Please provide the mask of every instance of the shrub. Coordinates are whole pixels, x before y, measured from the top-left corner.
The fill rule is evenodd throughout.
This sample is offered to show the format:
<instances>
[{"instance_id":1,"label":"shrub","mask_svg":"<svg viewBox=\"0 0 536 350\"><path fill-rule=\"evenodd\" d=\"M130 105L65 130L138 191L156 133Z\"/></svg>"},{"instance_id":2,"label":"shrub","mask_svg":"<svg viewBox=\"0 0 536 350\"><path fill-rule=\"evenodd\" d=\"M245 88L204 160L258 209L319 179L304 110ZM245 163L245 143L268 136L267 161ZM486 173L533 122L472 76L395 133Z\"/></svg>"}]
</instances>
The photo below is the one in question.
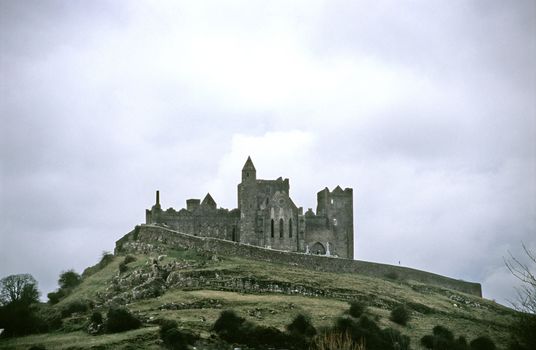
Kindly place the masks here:
<instances>
[{"instance_id":1,"label":"shrub","mask_svg":"<svg viewBox=\"0 0 536 350\"><path fill-rule=\"evenodd\" d=\"M73 313L80 312L86 312L89 308L87 301L77 300L71 302L62 308L61 313L61 315L63 318L71 316Z\"/></svg>"},{"instance_id":2,"label":"shrub","mask_svg":"<svg viewBox=\"0 0 536 350\"><path fill-rule=\"evenodd\" d=\"M470 342L470 346L472 350L494 350L497 348L496 347L493 341L489 338L485 336L481 336L477 338Z\"/></svg>"},{"instance_id":3,"label":"shrub","mask_svg":"<svg viewBox=\"0 0 536 350\"><path fill-rule=\"evenodd\" d=\"M315 328L308 317L302 314L298 314L290 324L286 327L289 332L293 334L301 335L307 337L313 337L317 333Z\"/></svg>"},{"instance_id":4,"label":"shrub","mask_svg":"<svg viewBox=\"0 0 536 350\"><path fill-rule=\"evenodd\" d=\"M116 333L139 328L141 325L141 321L132 315L127 309L121 308L110 308L107 313L106 328L106 332L111 333Z\"/></svg>"},{"instance_id":5,"label":"shrub","mask_svg":"<svg viewBox=\"0 0 536 350\"><path fill-rule=\"evenodd\" d=\"M103 322L103 317L100 311L94 311L91 316L90 319L91 322L95 324L102 324Z\"/></svg>"},{"instance_id":6,"label":"shrub","mask_svg":"<svg viewBox=\"0 0 536 350\"><path fill-rule=\"evenodd\" d=\"M198 336L191 332L187 330L179 330L178 325L176 321L168 320L163 320L160 326L159 334L163 342L165 347L169 349L180 350L184 350L188 349L188 345L193 345L198 338Z\"/></svg>"},{"instance_id":7,"label":"shrub","mask_svg":"<svg viewBox=\"0 0 536 350\"><path fill-rule=\"evenodd\" d=\"M128 255L125 257L123 262L126 264L128 264L137 260L136 259L135 257L131 255Z\"/></svg>"},{"instance_id":8,"label":"shrub","mask_svg":"<svg viewBox=\"0 0 536 350\"><path fill-rule=\"evenodd\" d=\"M60 274L58 282L60 289L68 289L73 288L77 286L81 283L81 276L72 269L70 270L64 271Z\"/></svg>"},{"instance_id":9,"label":"shrub","mask_svg":"<svg viewBox=\"0 0 536 350\"><path fill-rule=\"evenodd\" d=\"M317 350L330 350L334 349L343 350L365 350L365 347L363 337L357 344L353 341L351 336L347 333L342 333L331 331L324 333L316 338L313 344L312 349Z\"/></svg>"},{"instance_id":10,"label":"shrub","mask_svg":"<svg viewBox=\"0 0 536 350\"><path fill-rule=\"evenodd\" d=\"M388 279L393 280L397 280L399 279L399 275L394 271L391 271L387 273L384 276Z\"/></svg>"},{"instance_id":11,"label":"shrub","mask_svg":"<svg viewBox=\"0 0 536 350\"><path fill-rule=\"evenodd\" d=\"M354 301L350 303L350 307L348 311L349 314L353 317L358 318L365 312L366 308L366 306L360 302Z\"/></svg>"},{"instance_id":12,"label":"shrub","mask_svg":"<svg viewBox=\"0 0 536 350\"><path fill-rule=\"evenodd\" d=\"M399 305L392 310L390 319L394 322L399 324L405 326L409 320L410 316L409 311L403 305Z\"/></svg>"},{"instance_id":13,"label":"shrub","mask_svg":"<svg viewBox=\"0 0 536 350\"><path fill-rule=\"evenodd\" d=\"M432 331L432 335L426 335L421 338L420 342L424 347L428 349L441 350L468 350L469 348L467 341L465 337L461 336L455 339L454 335L451 331L446 328L442 326L435 326Z\"/></svg>"},{"instance_id":14,"label":"shrub","mask_svg":"<svg viewBox=\"0 0 536 350\"><path fill-rule=\"evenodd\" d=\"M104 251L102 254L101 260L99 261L98 265L99 269L101 269L105 267L114 260L114 256L112 253Z\"/></svg>"},{"instance_id":15,"label":"shrub","mask_svg":"<svg viewBox=\"0 0 536 350\"><path fill-rule=\"evenodd\" d=\"M122 273L126 272L128 269L128 268L125 263L124 261L119 264L119 272Z\"/></svg>"},{"instance_id":16,"label":"shrub","mask_svg":"<svg viewBox=\"0 0 536 350\"><path fill-rule=\"evenodd\" d=\"M221 338L229 342L234 342L254 347L268 346L272 346L280 348L286 348L300 346L303 348L304 344L295 344L302 339L294 341L293 337L284 333L273 327L260 326L250 322L245 321L245 319L236 315L233 311L227 310L222 312L220 316L213 326L213 330L217 332Z\"/></svg>"},{"instance_id":17,"label":"shrub","mask_svg":"<svg viewBox=\"0 0 536 350\"><path fill-rule=\"evenodd\" d=\"M245 321L245 319L237 315L234 311L230 310L226 310L221 313L219 318L216 321L213 326L213 330L217 333L224 339L232 342L240 340L239 334L236 333L240 330Z\"/></svg>"},{"instance_id":18,"label":"shrub","mask_svg":"<svg viewBox=\"0 0 536 350\"><path fill-rule=\"evenodd\" d=\"M61 299L65 297L66 294L64 290L60 289L59 290L55 292L51 292L47 294L47 296L51 305L57 304Z\"/></svg>"}]
</instances>

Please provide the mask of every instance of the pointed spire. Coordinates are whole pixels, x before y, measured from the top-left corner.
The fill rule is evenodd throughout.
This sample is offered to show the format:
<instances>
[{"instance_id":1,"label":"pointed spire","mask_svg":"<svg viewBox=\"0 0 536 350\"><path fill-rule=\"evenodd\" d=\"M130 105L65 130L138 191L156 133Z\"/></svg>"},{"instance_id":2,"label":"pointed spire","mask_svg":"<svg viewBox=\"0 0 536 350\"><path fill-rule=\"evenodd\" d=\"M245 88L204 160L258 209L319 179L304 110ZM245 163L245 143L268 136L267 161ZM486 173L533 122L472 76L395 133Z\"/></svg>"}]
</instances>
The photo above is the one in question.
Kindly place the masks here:
<instances>
[{"instance_id":1,"label":"pointed spire","mask_svg":"<svg viewBox=\"0 0 536 350\"><path fill-rule=\"evenodd\" d=\"M213 208L215 209L217 206L217 205L215 201L210 194L211 193L207 193L207 194L203 200L201 204L203 206Z\"/></svg>"},{"instance_id":2,"label":"pointed spire","mask_svg":"<svg viewBox=\"0 0 536 350\"><path fill-rule=\"evenodd\" d=\"M255 171L256 170L254 166L250 156L248 156L247 160L244 165L242 170L251 170Z\"/></svg>"}]
</instances>

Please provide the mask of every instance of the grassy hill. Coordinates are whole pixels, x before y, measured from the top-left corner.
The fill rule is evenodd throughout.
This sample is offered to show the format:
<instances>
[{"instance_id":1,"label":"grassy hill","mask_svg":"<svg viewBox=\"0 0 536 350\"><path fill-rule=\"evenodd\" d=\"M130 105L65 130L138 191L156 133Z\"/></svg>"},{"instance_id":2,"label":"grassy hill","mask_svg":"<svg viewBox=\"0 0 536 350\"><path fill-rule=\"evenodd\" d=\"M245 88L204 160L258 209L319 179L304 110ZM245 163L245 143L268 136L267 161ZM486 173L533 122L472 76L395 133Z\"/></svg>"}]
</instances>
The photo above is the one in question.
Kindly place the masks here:
<instances>
[{"instance_id":1,"label":"grassy hill","mask_svg":"<svg viewBox=\"0 0 536 350\"><path fill-rule=\"evenodd\" d=\"M28 349L31 345L41 344L48 349L161 349L157 322L163 318L177 321L180 327L190 329L199 334L202 340L197 349L209 348L216 337L211 327L223 310L232 309L239 315L260 325L273 326L281 330L298 314L304 313L309 315L316 328L331 326L335 319L349 309L349 301L359 301L368 306L366 313L382 327L391 327L410 337L412 349L420 349L419 340L437 325L445 326L457 336L464 335L468 340L484 335L488 336L501 348L505 347L509 337L509 328L515 316L514 311L491 301L459 292L405 280L375 278L353 274L319 272L307 269L228 256L221 256L158 245L157 253L131 255L133 260L125 264L125 255L119 255L86 270L82 283L57 304L46 308L47 312L54 312L62 318L62 326L52 333L27 336L0 341L0 349ZM88 335L87 329L92 312L96 310L105 314L111 305L123 305L144 323L141 329L114 334ZM405 327L390 321L390 311L401 303L410 310L411 319ZM64 310L77 310L75 305L85 304L88 309L71 313Z\"/></svg>"}]
</instances>

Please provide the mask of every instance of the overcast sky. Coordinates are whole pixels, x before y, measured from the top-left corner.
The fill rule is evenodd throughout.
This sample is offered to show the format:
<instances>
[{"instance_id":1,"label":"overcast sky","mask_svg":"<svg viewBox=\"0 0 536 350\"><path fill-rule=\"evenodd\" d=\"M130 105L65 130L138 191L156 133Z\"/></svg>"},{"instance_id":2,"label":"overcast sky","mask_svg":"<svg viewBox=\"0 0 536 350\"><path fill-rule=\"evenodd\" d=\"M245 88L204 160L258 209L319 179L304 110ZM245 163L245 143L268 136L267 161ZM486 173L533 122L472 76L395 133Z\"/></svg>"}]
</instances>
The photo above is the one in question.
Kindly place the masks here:
<instances>
[{"instance_id":1,"label":"overcast sky","mask_svg":"<svg viewBox=\"0 0 536 350\"><path fill-rule=\"evenodd\" d=\"M115 241L145 219L144 211L154 204L154 191L159 188L163 207L183 208L186 198L202 198L209 191L220 207L236 208L236 188L246 156L251 155L259 178L272 179L281 176L290 178L291 195L298 206L316 208L316 192L328 186L354 187L355 255L359 259L402 265L481 283L485 297L504 303L514 295L514 282L502 262L508 251L520 256L521 242L536 250L536 6L534 1L425 1L96 1L0 1L0 205L0 277L15 273L32 273L44 295L56 288L60 271L73 268L79 272L98 261L102 251L113 251Z\"/></svg>"}]
</instances>

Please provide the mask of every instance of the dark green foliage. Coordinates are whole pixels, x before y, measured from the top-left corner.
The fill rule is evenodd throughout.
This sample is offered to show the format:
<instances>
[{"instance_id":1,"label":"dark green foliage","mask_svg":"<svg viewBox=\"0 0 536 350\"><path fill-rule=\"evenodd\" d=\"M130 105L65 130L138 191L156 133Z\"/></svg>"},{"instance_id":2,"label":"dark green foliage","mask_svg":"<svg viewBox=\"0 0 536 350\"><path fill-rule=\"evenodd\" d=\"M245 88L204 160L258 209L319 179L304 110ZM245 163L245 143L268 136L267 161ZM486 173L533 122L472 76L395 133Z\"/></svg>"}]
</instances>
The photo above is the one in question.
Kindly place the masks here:
<instances>
[{"instance_id":1,"label":"dark green foliage","mask_svg":"<svg viewBox=\"0 0 536 350\"><path fill-rule=\"evenodd\" d=\"M104 251L102 254L102 256L100 262L98 263L98 267L101 269L105 267L114 260L114 256L112 253Z\"/></svg>"},{"instance_id":2,"label":"dark green foliage","mask_svg":"<svg viewBox=\"0 0 536 350\"><path fill-rule=\"evenodd\" d=\"M121 308L110 308L107 313L106 328L106 332L111 333L115 333L139 328L142 322L132 315L127 309Z\"/></svg>"},{"instance_id":3,"label":"dark green foliage","mask_svg":"<svg viewBox=\"0 0 536 350\"><path fill-rule=\"evenodd\" d=\"M432 331L432 335L426 335L421 338L420 342L422 346L428 349L439 350L495 350L495 344L487 337L479 337L472 341L469 347L465 337L461 336L456 339L453 333L443 326L435 326Z\"/></svg>"},{"instance_id":4,"label":"dark green foliage","mask_svg":"<svg viewBox=\"0 0 536 350\"><path fill-rule=\"evenodd\" d=\"M496 347L493 341L489 338L485 336L481 336L473 340L470 344L471 350L494 350L497 348Z\"/></svg>"},{"instance_id":5,"label":"dark green foliage","mask_svg":"<svg viewBox=\"0 0 536 350\"><path fill-rule=\"evenodd\" d=\"M60 289L59 290L55 292L51 292L47 294L47 296L51 305L57 304L60 300L66 296L66 294L64 290Z\"/></svg>"},{"instance_id":6,"label":"dark green foliage","mask_svg":"<svg viewBox=\"0 0 536 350\"><path fill-rule=\"evenodd\" d=\"M410 313L407 308L403 305L399 305L394 308L391 312L391 314L390 318L392 321L401 325L406 325L409 320L410 316Z\"/></svg>"},{"instance_id":7,"label":"dark green foliage","mask_svg":"<svg viewBox=\"0 0 536 350\"><path fill-rule=\"evenodd\" d=\"M20 300L12 302L0 307L0 328L4 328L3 336L17 336L29 334L37 332L42 328L42 322L36 314L35 307Z\"/></svg>"},{"instance_id":8,"label":"dark green foliage","mask_svg":"<svg viewBox=\"0 0 536 350\"><path fill-rule=\"evenodd\" d=\"M244 318L237 316L233 311L227 310L222 312L220 316L216 321L212 329L217 332L221 338L229 342L242 344L253 347L260 347L267 346L279 348L306 349L307 343L303 342L304 337L294 337L290 334L286 334L273 327L260 326L247 321Z\"/></svg>"},{"instance_id":9,"label":"dark green foliage","mask_svg":"<svg viewBox=\"0 0 536 350\"><path fill-rule=\"evenodd\" d=\"M219 334L221 338L231 342L239 341L240 339L239 334L236 334L238 330L242 329L242 325L245 323L245 319L243 317L239 317L234 311L230 310L224 310L214 324L212 329Z\"/></svg>"},{"instance_id":10,"label":"dark green foliage","mask_svg":"<svg viewBox=\"0 0 536 350\"><path fill-rule=\"evenodd\" d=\"M125 263L124 261L119 264L119 272L122 273L126 272L128 269L128 268Z\"/></svg>"},{"instance_id":11,"label":"dark green foliage","mask_svg":"<svg viewBox=\"0 0 536 350\"><path fill-rule=\"evenodd\" d=\"M398 280L399 277L397 273L393 271L386 273L384 276L389 279L392 280Z\"/></svg>"},{"instance_id":12,"label":"dark green foliage","mask_svg":"<svg viewBox=\"0 0 536 350\"><path fill-rule=\"evenodd\" d=\"M306 337L313 337L317 332L310 320L310 318L302 314L298 314L290 324L286 327L288 331L292 334L299 335Z\"/></svg>"},{"instance_id":13,"label":"dark green foliage","mask_svg":"<svg viewBox=\"0 0 536 350\"><path fill-rule=\"evenodd\" d=\"M31 347L27 350L46 350L46 347L42 345L35 345Z\"/></svg>"},{"instance_id":14,"label":"dark green foliage","mask_svg":"<svg viewBox=\"0 0 536 350\"><path fill-rule=\"evenodd\" d=\"M91 316L90 319L91 322L95 324L102 324L103 322L103 317L100 311L94 311Z\"/></svg>"},{"instance_id":15,"label":"dark green foliage","mask_svg":"<svg viewBox=\"0 0 536 350\"><path fill-rule=\"evenodd\" d=\"M71 316L74 313L83 313L89 310L89 305L87 301L79 300L75 300L64 306L61 311L61 314L63 318Z\"/></svg>"},{"instance_id":16,"label":"dark green foliage","mask_svg":"<svg viewBox=\"0 0 536 350\"><path fill-rule=\"evenodd\" d=\"M170 320L163 320L160 325L159 333L165 347L169 349L180 350L184 350L188 349L188 345L193 345L199 337L190 331L188 330L182 330L178 329L178 325L176 321Z\"/></svg>"},{"instance_id":17,"label":"dark green foliage","mask_svg":"<svg viewBox=\"0 0 536 350\"><path fill-rule=\"evenodd\" d=\"M123 262L126 264L128 264L137 260L136 259L135 257L131 255L127 255L124 259Z\"/></svg>"},{"instance_id":18,"label":"dark green foliage","mask_svg":"<svg viewBox=\"0 0 536 350\"><path fill-rule=\"evenodd\" d=\"M70 270L64 271L60 274L58 282L59 288L65 290L73 288L77 286L81 283L81 276L72 269Z\"/></svg>"},{"instance_id":19,"label":"dark green foliage","mask_svg":"<svg viewBox=\"0 0 536 350\"><path fill-rule=\"evenodd\" d=\"M509 350L529 350L536 349L536 336L533 335L536 334L536 314L520 313L512 328L512 339L509 345Z\"/></svg>"},{"instance_id":20,"label":"dark green foliage","mask_svg":"<svg viewBox=\"0 0 536 350\"><path fill-rule=\"evenodd\" d=\"M350 335L355 344L359 344L363 340L366 345L367 350L409 350L410 338L393 329L386 329L382 330L374 321L365 315L363 315L358 319L343 316L337 319L333 330L341 334L345 334L346 333Z\"/></svg>"},{"instance_id":21,"label":"dark green foliage","mask_svg":"<svg viewBox=\"0 0 536 350\"><path fill-rule=\"evenodd\" d=\"M0 282L0 305L6 305L13 302L21 302L26 305L38 302L39 297L39 293L36 280L29 274L19 274L15 275L10 275L1 279Z\"/></svg>"},{"instance_id":22,"label":"dark green foliage","mask_svg":"<svg viewBox=\"0 0 536 350\"><path fill-rule=\"evenodd\" d=\"M3 336L15 336L28 334L36 332L40 330L44 327L43 322L36 313L39 294L37 287L37 283L31 274L21 274L19 275L10 275L0 280L0 328L4 328Z\"/></svg>"},{"instance_id":23,"label":"dark green foliage","mask_svg":"<svg viewBox=\"0 0 536 350\"><path fill-rule=\"evenodd\" d=\"M360 302L354 301L350 303L350 307L348 312L352 317L359 318L365 311L366 310L366 306Z\"/></svg>"}]
</instances>

